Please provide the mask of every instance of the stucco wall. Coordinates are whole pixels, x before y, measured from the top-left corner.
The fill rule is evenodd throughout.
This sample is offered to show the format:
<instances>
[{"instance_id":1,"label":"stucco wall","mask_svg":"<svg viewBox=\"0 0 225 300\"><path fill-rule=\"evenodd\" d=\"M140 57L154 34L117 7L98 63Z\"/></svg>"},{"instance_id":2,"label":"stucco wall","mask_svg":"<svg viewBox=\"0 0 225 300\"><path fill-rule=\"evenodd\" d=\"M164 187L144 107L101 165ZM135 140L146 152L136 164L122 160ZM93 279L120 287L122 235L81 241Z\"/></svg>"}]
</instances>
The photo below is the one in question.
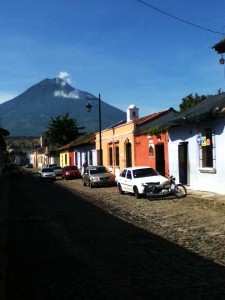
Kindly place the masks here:
<instances>
[{"instance_id":1,"label":"stucco wall","mask_svg":"<svg viewBox=\"0 0 225 300\"><path fill-rule=\"evenodd\" d=\"M165 174L169 174L169 170L168 149L168 134L167 133L163 134L160 134L160 140L156 135L148 136L150 135L146 135L136 136L135 139L134 143L135 155L135 165L137 166L148 165L156 169L156 145L161 144L165 145L164 146L164 158L165 170ZM154 152L153 156L149 156L149 146L152 145L154 150Z\"/></svg>"},{"instance_id":2,"label":"stucco wall","mask_svg":"<svg viewBox=\"0 0 225 300\"><path fill-rule=\"evenodd\" d=\"M174 175L177 179L179 178L178 157L178 146L180 142L188 142L188 184L192 189L197 190L207 191L225 194L225 141L225 134L224 129L225 119L221 118L210 122L206 122L199 124L182 127L172 128L169 133L169 156L170 174ZM199 146L197 142L197 137L201 130L208 127L212 128L215 134L213 138L214 146L213 154L214 160L214 172L203 172L202 168L200 168L199 150Z\"/></svg>"},{"instance_id":3,"label":"stucco wall","mask_svg":"<svg viewBox=\"0 0 225 300\"><path fill-rule=\"evenodd\" d=\"M134 133L133 135L134 130L134 126L135 126L133 122L129 122L121 125L117 127L104 130L101 135L102 137L102 146L103 160L103 164L108 168L116 175L118 175L120 171L124 168L126 164L125 143L128 138L131 144L132 148L132 163L133 165L135 160L134 155ZM119 146L119 159L120 163L119 166L112 165L114 166L109 166L109 146L114 144L113 149L114 150L115 150L115 146ZM100 149L99 137L99 133L96 133L96 150ZM113 162L114 160L115 162L115 157L114 158ZM115 152L114 155L115 156Z\"/></svg>"}]
</instances>

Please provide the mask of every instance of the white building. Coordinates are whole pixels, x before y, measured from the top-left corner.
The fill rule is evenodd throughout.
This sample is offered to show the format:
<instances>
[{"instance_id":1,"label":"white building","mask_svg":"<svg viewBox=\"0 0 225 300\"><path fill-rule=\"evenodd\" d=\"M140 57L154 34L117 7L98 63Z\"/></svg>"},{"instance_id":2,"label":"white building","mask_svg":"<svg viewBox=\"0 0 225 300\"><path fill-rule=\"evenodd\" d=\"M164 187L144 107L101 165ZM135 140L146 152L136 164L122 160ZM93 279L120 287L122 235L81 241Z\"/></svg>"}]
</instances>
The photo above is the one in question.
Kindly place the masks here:
<instances>
[{"instance_id":1,"label":"white building","mask_svg":"<svg viewBox=\"0 0 225 300\"><path fill-rule=\"evenodd\" d=\"M225 109L225 93L222 93L215 96L211 96L201 102L179 114L171 120L169 127L169 164L170 174L175 176L179 182L189 185L191 189L203 191L207 191L225 194Z\"/></svg>"}]
</instances>

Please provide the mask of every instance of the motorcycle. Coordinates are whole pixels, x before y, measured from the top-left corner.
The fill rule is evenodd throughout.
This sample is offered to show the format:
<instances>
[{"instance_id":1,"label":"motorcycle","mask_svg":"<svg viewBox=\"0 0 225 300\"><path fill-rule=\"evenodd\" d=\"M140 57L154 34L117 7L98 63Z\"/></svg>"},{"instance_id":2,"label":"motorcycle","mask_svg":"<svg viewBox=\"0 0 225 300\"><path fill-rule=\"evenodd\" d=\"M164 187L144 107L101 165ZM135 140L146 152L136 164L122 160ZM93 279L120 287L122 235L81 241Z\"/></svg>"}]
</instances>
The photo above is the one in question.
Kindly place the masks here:
<instances>
[{"instance_id":1,"label":"motorcycle","mask_svg":"<svg viewBox=\"0 0 225 300\"><path fill-rule=\"evenodd\" d=\"M145 183L144 186L144 193L145 197L150 198L155 198L169 195L173 195L177 198L181 198L186 197L187 193L186 188L181 184L180 183L176 184L176 180L174 176L170 176L169 179L169 183L161 184L159 182L153 183L154 182Z\"/></svg>"}]
</instances>

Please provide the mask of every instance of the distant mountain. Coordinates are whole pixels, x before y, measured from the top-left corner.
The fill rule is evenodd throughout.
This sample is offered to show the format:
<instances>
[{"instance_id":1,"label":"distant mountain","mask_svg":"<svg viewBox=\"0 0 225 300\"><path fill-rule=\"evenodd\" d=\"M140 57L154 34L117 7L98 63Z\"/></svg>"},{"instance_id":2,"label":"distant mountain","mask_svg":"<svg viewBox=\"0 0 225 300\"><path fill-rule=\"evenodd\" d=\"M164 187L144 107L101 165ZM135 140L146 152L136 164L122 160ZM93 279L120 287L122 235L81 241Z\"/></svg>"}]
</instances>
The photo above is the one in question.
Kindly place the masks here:
<instances>
[{"instance_id":1,"label":"distant mountain","mask_svg":"<svg viewBox=\"0 0 225 300\"><path fill-rule=\"evenodd\" d=\"M99 119L98 98L87 92L77 90L58 77L53 79L46 79L33 86L20 95L4 103L0 104L0 118L1 122L0 126L8 130L9 130L11 136L37 136L42 134L46 129L52 117L63 116L68 112L70 118L75 118L78 126L85 126L84 132L95 132L99 130ZM126 113L102 101L101 102L102 130L122 120L126 119ZM92 111L87 113L86 106L89 101L92 105Z\"/></svg>"}]
</instances>

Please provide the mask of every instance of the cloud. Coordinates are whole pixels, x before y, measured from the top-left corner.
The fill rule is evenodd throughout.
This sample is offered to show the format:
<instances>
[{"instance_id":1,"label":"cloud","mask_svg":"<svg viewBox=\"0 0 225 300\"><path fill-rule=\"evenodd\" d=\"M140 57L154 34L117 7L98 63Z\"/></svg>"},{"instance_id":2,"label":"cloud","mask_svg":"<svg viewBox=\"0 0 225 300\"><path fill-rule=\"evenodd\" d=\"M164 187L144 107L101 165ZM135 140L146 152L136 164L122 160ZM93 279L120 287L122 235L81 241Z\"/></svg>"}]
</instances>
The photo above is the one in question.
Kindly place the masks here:
<instances>
[{"instance_id":1,"label":"cloud","mask_svg":"<svg viewBox=\"0 0 225 300\"><path fill-rule=\"evenodd\" d=\"M61 71L57 77L63 80L69 84L73 83L72 82L71 78L69 73L65 71Z\"/></svg>"},{"instance_id":2,"label":"cloud","mask_svg":"<svg viewBox=\"0 0 225 300\"><path fill-rule=\"evenodd\" d=\"M61 71L58 76L59 78L64 79L68 77L70 77L69 73L65 71Z\"/></svg>"},{"instance_id":3,"label":"cloud","mask_svg":"<svg viewBox=\"0 0 225 300\"><path fill-rule=\"evenodd\" d=\"M68 94L63 91L55 91L54 94L55 97L69 98L72 99L79 99L79 96L76 91L73 91Z\"/></svg>"}]
</instances>

